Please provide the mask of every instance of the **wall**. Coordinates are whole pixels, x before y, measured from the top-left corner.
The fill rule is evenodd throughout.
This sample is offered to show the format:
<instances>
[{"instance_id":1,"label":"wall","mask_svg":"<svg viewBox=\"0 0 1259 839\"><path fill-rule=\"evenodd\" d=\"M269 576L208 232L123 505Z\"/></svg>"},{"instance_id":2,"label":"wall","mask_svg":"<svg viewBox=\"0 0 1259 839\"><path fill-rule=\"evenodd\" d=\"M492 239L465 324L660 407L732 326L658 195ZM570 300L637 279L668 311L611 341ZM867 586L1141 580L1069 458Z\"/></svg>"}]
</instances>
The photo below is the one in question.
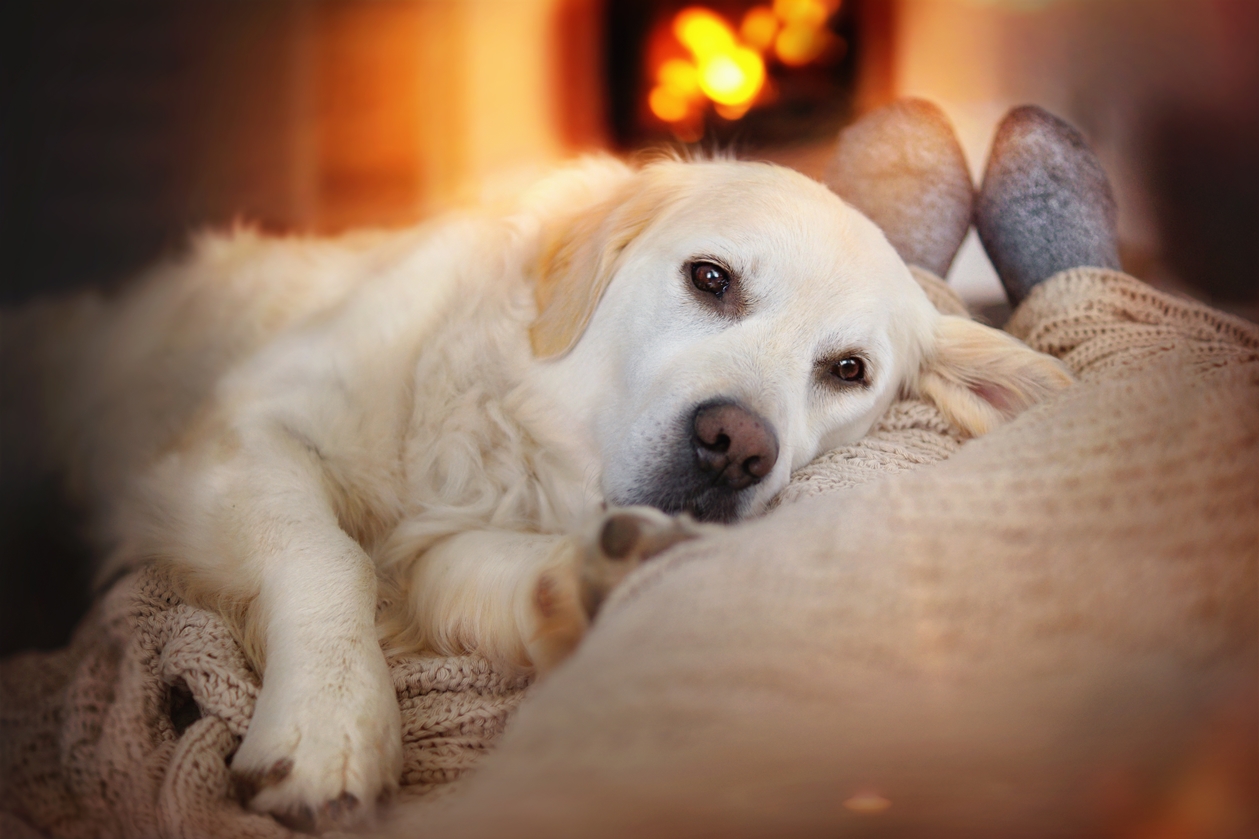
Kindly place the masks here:
<instances>
[{"instance_id":1,"label":"wall","mask_svg":"<svg viewBox=\"0 0 1259 839\"><path fill-rule=\"evenodd\" d=\"M6 4L0 30L0 299L6 303L85 284L108 285L128 276L161 254L179 250L191 229L243 221L276 231L337 232L354 226L407 224L506 178L504 172L547 165L574 149L600 145L596 74L597 5L589 0L205 0L49 1L38 4Z\"/></svg>"}]
</instances>

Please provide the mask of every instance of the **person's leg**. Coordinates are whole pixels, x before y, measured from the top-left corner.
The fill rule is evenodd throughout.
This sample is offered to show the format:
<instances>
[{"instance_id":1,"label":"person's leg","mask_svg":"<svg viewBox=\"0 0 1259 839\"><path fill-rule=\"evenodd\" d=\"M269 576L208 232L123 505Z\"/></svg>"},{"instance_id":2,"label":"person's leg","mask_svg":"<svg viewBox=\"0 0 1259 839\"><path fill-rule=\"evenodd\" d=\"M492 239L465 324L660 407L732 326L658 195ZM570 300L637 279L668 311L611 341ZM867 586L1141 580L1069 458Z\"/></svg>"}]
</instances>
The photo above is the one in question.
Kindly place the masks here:
<instances>
[{"instance_id":1,"label":"person's leg","mask_svg":"<svg viewBox=\"0 0 1259 839\"><path fill-rule=\"evenodd\" d=\"M999 276L1012 305L1018 306L1036 284L1063 270L1084 266L1119 270L1115 200L1103 168L1078 130L1037 106L1022 106L1009 112L998 127L975 208L975 224L982 243Z\"/></svg>"},{"instance_id":2,"label":"person's leg","mask_svg":"<svg viewBox=\"0 0 1259 839\"><path fill-rule=\"evenodd\" d=\"M834 192L877 224L906 264L923 268L943 278L970 227L974 187L961 149L946 115L936 106L921 99L903 99L863 116L840 134L837 149L825 179Z\"/></svg>"},{"instance_id":3,"label":"person's leg","mask_svg":"<svg viewBox=\"0 0 1259 839\"><path fill-rule=\"evenodd\" d=\"M1078 375L1085 379L1127 374L1150 363L1214 367L1244 361L1256 352L1259 335L1254 326L1200 304L1169 296L1119 271L1115 200L1104 170L1080 133L1067 123L1036 106L1022 106L1009 112L998 127L976 206L975 223L986 250L1016 310L1006 329L1033 347L1061 358Z\"/></svg>"},{"instance_id":4,"label":"person's leg","mask_svg":"<svg viewBox=\"0 0 1259 839\"><path fill-rule=\"evenodd\" d=\"M1042 113L1032 142L998 143L987 220L1003 232L988 244L1020 300L1009 330L1081 372L1080 382L931 467L863 481L855 471L814 475L850 486L688 545L654 562L610 600L579 653L520 708L513 730L449 806L411 811L411 833L546 836L845 834L876 823L886 835L1033 836L1110 835L1173 826L1195 835L1259 835L1256 789L1259 669L1254 500L1259 490L1259 329L1202 305L1169 297L1114 269L1113 208L1104 180L1079 138ZM1032 227L1005 226L997 205L1034 221ZM1101 209L1101 228L1079 222ZM1205 794L1211 807L1185 806Z\"/></svg>"}]
</instances>

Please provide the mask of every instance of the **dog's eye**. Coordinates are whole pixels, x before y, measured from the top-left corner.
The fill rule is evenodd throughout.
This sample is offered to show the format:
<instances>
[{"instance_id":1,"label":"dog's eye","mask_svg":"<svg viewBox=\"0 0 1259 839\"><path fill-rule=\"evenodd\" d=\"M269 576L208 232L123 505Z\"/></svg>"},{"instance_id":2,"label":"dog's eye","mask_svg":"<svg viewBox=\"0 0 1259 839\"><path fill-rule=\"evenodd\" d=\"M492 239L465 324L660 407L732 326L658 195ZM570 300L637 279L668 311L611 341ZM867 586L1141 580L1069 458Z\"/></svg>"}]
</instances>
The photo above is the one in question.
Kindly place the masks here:
<instances>
[{"instance_id":1,"label":"dog's eye","mask_svg":"<svg viewBox=\"0 0 1259 839\"><path fill-rule=\"evenodd\" d=\"M841 359L833 364L830 371L835 378L848 383L862 383L865 378L865 365L860 357L850 356Z\"/></svg>"},{"instance_id":2,"label":"dog's eye","mask_svg":"<svg viewBox=\"0 0 1259 839\"><path fill-rule=\"evenodd\" d=\"M730 286L730 278L727 271L714 263L701 261L691 264L690 271L692 283L698 290L715 295L719 300Z\"/></svg>"}]
</instances>

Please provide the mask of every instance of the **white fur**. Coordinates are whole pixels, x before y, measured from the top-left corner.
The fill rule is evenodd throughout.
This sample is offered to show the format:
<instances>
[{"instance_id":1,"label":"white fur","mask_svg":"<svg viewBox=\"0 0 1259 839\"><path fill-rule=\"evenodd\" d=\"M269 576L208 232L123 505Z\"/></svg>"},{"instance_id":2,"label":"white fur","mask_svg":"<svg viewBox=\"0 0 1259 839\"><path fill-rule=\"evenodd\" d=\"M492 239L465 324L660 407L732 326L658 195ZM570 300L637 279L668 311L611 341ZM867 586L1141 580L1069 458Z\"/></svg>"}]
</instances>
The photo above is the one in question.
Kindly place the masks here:
<instances>
[{"instance_id":1,"label":"white fur","mask_svg":"<svg viewBox=\"0 0 1259 839\"><path fill-rule=\"evenodd\" d=\"M457 217L406 232L318 241L266 238L247 232L202 239L186 260L163 267L105 311L97 326L80 336L82 359L57 405L59 441L76 453L80 481L104 513L115 569L150 560L167 562L196 599L236 619L247 649L265 673L258 709L232 768L261 784L251 806L269 812L336 818L326 803L348 794L366 805L397 781L401 757L398 711L377 634L396 646L420 646L448 653L472 649L522 666L553 665L574 645L587 625L579 600L580 555L571 536L607 501L623 502L691 407L714 397L736 398L774 427L782 451L775 467L742 501L742 515L759 513L799 467L825 449L861 438L892 401L930 376L930 398L964 416L979 394L1049 392L1069 381L1056 363L1011 341L968 341L986 328L942 321L876 227L815 182L777 167L727 161L655 163L640 171L598 159L557 173L504 212ZM535 358L528 332L538 315L534 291L551 242L598 250L608 283L573 348L554 358ZM740 273L748 310L737 320L716 315L689 288L682 265L696 256L722 259ZM818 361L844 350L861 350L871 374L868 388L829 385ZM598 240L616 226L616 209L637 201L637 223L614 246ZM376 617L381 594L394 605Z\"/></svg>"}]
</instances>

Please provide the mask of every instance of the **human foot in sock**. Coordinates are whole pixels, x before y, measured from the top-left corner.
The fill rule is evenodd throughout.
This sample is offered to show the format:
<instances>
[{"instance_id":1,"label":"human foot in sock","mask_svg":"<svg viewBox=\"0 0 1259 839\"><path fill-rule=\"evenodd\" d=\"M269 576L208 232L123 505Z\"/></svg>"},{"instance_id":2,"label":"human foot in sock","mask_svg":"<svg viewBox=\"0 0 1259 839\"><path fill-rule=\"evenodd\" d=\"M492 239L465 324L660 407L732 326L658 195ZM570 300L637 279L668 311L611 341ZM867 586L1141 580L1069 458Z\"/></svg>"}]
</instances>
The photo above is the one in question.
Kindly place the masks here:
<instances>
[{"instance_id":1,"label":"human foot in sock","mask_svg":"<svg viewBox=\"0 0 1259 839\"><path fill-rule=\"evenodd\" d=\"M1119 269L1115 201L1104 170L1082 136L1070 125L1037 106L1021 106L1010 111L998 127L976 204L975 223L980 238L1013 306L1021 302L1036 284L1063 270L1083 266Z\"/></svg>"},{"instance_id":2,"label":"human foot in sock","mask_svg":"<svg viewBox=\"0 0 1259 839\"><path fill-rule=\"evenodd\" d=\"M903 99L865 115L841 132L834 157L824 180L833 191L876 223L905 262L922 267L944 277L970 226L974 193L972 181L960 146L945 114L936 106L922 99Z\"/></svg>"}]
</instances>

